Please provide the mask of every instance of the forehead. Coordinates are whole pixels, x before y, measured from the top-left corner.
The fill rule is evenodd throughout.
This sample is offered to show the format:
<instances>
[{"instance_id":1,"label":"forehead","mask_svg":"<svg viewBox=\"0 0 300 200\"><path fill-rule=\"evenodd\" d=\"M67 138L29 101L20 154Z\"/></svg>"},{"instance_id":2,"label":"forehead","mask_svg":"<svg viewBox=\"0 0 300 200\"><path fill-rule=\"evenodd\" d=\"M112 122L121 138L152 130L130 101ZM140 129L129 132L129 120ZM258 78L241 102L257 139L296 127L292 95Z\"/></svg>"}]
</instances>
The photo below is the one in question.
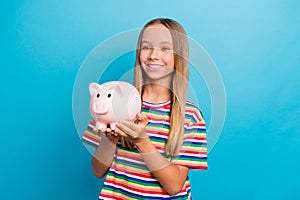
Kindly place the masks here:
<instances>
[{"instance_id":1,"label":"forehead","mask_svg":"<svg viewBox=\"0 0 300 200\"><path fill-rule=\"evenodd\" d=\"M145 29L143 34L142 37L142 42L149 42L154 43L167 42L172 43L172 37L170 32L168 28L161 24L156 24L149 26Z\"/></svg>"}]
</instances>

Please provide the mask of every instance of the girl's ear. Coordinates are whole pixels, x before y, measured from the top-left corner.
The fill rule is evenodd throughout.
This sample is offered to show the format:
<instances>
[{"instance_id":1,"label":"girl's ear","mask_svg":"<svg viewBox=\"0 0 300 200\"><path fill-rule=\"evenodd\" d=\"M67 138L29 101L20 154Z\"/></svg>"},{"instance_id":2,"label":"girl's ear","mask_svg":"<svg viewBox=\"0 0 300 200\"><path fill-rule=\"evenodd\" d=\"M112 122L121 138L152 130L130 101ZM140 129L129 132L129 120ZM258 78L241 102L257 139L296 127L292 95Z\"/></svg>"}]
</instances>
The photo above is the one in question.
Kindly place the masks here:
<instances>
[{"instance_id":1,"label":"girl's ear","mask_svg":"<svg viewBox=\"0 0 300 200\"><path fill-rule=\"evenodd\" d=\"M102 90L102 85L100 85L97 83L93 83L95 82L89 84L89 91L91 96L97 92Z\"/></svg>"}]
</instances>

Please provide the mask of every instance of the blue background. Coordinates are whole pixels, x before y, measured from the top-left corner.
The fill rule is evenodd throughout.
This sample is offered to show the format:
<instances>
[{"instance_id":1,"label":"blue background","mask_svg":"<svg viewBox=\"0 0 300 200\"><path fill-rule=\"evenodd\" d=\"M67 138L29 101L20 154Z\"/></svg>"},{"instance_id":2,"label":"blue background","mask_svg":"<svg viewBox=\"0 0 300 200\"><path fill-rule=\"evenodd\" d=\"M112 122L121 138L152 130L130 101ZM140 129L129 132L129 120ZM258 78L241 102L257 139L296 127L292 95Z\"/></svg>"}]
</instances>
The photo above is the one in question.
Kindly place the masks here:
<instances>
[{"instance_id":1,"label":"blue background","mask_svg":"<svg viewBox=\"0 0 300 200\"><path fill-rule=\"evenodd\" d=\"M102 181L93 176L90 165L90 155L81 142L75 128L72 113L72 91L77 71L85 58L94 47L109 37L120 32L135 28L140 28L150 19L163 16L173 18L183 24L188 34L206 49L218 67L223 79L227 96L227 110L224 128L216 146L209 154L209 171L191 171L194 199L300 199L299 187L300 139L299 129L300 103L299 82L300 68L300 4L297 0L233 1L168 1L154 0L145 2L135 1L58 1L17 0L13 1L1 1L1 65L0 70L1 112L1 171L0 199L97 199ZM209 100L205 99L201 103L205 115L209 117Z\"/></svg>"}]
</instances>

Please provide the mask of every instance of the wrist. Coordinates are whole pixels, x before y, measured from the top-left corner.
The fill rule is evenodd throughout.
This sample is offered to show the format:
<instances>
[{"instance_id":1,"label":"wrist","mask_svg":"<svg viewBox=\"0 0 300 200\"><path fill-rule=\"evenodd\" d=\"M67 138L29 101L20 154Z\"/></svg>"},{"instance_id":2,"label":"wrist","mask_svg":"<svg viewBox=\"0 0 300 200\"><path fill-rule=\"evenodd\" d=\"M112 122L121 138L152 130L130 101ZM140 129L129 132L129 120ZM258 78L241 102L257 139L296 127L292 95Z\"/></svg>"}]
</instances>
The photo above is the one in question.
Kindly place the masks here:
<instances>
[{"instance_id":1,"label":"wrist","mask_svg":"<svg viewBox=\"0 0 300 200\"><path fill-rule=\"evenodd\" d=\"M94 151L93 157L103 164L108 167L110 166L114 158L114 156L116 149L116 144L112 143L106 136L102 136L104 137L101 137L100 143L98 147L95 152Z\"/></svg>"},{"instance_id":2,"label":"wrist","mask_svg":"<svg viewBox=\"0 0 300 200\"><path fill-rule=\"evenodd\" d=\"M156 151L152 151L154 152L145 153L141 153L141 155L148 168L151 172L159 170L164 168L170 165L171 163L171 162L160 154L160 152Z\"/></svg>"},{"instance_id":3,"label":"wrist","mask_svg":"<svg viewBox=\"0 0 300 200\"><path fill-rule=\"evenodd\" d=\"M99 146L101 146L101 145L106 147L107 148L112 148L116 147L117 142L111 141L108 137L103 135L101 138Z\"/></svg>"},{"instance_id":4,"label":"wrist","mask_svg":"<svg viewBox=\"0 0 300 200\"><path fill-rule=\"evenodd\" d=\"M142 138L138 139L135 143L136 148L137 148L140 153L147 153L152 152L157 150L149 138Z\"/></svg>"}]
</instances>

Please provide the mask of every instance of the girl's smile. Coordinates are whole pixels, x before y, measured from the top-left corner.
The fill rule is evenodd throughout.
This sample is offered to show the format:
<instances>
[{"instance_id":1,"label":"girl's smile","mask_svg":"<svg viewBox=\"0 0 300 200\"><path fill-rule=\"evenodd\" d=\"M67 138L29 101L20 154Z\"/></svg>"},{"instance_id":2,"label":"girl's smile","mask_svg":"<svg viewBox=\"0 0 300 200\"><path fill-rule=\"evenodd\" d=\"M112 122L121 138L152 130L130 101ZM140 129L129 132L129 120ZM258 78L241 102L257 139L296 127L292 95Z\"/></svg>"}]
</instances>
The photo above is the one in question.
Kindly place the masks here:
<instances>
[{"instance_id":1,"label":"girl's smile","mask_svg":"<svg viewBox=\"0 0 300 200\"><path fill-rule=\"evenodd\" d=\"M147 69L150 71L158 71L164 68L165 66L164 65L156 64L146 64Z\"/></svg>"}]
</instances>

